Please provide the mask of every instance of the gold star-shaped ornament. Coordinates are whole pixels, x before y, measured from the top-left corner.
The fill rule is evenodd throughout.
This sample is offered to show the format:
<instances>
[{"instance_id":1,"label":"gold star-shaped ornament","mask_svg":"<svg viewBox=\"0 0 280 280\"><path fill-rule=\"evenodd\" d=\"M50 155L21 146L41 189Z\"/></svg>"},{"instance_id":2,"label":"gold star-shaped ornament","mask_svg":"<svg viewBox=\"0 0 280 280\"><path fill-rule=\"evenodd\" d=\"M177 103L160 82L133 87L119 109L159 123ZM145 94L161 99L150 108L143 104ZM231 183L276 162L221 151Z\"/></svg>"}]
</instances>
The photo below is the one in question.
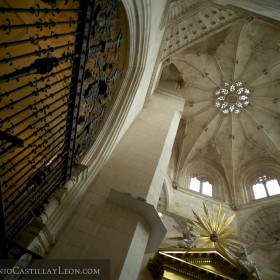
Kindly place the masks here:
<instances>
[{"instance_id":1,"label":"gold star-shaped ornament","mask_svg":"<svg viewBox=\"0 0 280 280\"><path fill-rule=\"evenodd\" d=\"M232 223L234 220L235 214L226 219L224 214L222 214L222 209L221 204L219 204L216 215L213 210L210 216L207 206L204 202L203 205L205 216L203 217L194 211L193 212L196 220L193 221L195 228L195 234L197 238L196 247L199 248L215 248L219 251L224 253L240 251L242 247L241 241L238 241L237 237L232 234L236 233L240 229L232 227Z\"/></svg>"}]
</instances>

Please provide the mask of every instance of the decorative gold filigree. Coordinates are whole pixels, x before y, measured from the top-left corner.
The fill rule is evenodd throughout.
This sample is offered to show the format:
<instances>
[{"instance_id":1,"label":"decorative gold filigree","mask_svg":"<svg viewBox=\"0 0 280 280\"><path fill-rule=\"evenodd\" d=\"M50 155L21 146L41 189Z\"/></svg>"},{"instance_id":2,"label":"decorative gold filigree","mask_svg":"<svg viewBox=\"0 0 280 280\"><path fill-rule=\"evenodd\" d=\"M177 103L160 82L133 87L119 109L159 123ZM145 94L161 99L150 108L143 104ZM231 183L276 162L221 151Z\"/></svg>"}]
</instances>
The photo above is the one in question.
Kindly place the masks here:
<instances>
[{"instance_id":1,"label":"decorative gold filigree","mask_svg":"<svg viewBox=\"0 0 280 280\"><path fill-rule=\"evenodd\" d=\"M235 214L225 220L225 214L222 214L222 210L221 203L218 207L216 215L215 215L213 210L211 216L205 203L203 204L205 215L204 217L201 216L194 211L193 212L196 220L193 222L195 226L195 233L197 238L197 242L196 246L199 248L215 248L220 251L225 253L229 250L230 251L240 251L242 245L233 234L237 232L240 229L231 227L235 217Z\"/></svg>"}]
</instances>

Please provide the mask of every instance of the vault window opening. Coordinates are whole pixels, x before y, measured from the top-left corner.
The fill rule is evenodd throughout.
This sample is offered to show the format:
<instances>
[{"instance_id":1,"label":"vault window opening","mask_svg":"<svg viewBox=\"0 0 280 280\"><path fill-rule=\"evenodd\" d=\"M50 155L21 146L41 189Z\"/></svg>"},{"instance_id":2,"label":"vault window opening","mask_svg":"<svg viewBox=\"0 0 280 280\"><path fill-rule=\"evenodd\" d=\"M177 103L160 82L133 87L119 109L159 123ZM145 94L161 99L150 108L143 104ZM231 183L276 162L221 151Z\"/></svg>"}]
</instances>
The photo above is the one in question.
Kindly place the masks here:
<instances>
[{"instance_id":1,"label":"vault window opening","mask_svg":"<svg viewBox=\"0 0 280 280\"><path fill-rule=\"evenodd\" d=\"M201 193L208 196L212 197L213 187L212 189L212 184L211 184L206 176L198 175L193 175L193 176L190 181L190 190Z\"/></svg>"},{"instance_id":2,"label":"vault window opening","mask_svg":"<svg viewBox=\"0 0 280 280\"><path fill-rule=\"evenodd\" d=\"M264 174L264 175L258 177L254 182L252 186L253 193L256 200L259 199L280 194L280 187L278 181L272 177Z\"/></svg>"}]
</instances>

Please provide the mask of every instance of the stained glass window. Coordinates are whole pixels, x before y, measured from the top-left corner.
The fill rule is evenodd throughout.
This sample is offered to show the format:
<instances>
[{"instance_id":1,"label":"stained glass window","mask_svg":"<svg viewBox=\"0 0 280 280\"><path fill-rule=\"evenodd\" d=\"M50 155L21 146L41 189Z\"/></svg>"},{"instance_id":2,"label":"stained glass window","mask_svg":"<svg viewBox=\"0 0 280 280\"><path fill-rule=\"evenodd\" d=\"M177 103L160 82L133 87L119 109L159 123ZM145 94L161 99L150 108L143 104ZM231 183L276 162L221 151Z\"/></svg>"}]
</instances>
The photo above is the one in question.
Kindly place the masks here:
<instances>
[{"instance_id":1,"label":"stained glass window","mask_svg":"<svg viewBox=\"0 0 280 280\"><path fill-rule=\"evenodd\" d=\"M278 181L270 176L264 174L264 175L258 177L255 181L252 187L254 195L254 198L257 199L263 198L269 196L280 194L280 187Z\"/></svg>"}]
</instances>

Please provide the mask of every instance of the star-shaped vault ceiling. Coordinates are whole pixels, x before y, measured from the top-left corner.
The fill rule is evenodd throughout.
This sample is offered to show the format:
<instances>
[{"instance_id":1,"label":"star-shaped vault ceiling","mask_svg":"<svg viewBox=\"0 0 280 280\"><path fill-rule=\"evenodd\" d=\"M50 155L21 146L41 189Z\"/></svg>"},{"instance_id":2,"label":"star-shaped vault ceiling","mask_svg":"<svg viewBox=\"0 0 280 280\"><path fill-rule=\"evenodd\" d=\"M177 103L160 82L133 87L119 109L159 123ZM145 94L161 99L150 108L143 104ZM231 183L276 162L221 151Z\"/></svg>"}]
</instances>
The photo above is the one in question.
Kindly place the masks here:
<instances>
[{"instance_id":1,"label":"star-shaped vault ceiling","mask_svg":"<svg viewBox=\"0 0 280 280\"><path fill-rule=\"evenodd\" d=\"M265 164L279 166L280 152L279 108L280 88L280 34L279 26L252 18L246 18L238 21L228 28L173 56L167 60L167 64L163 70L161 80L159 84L159 90L172 91L176 88L178 94L185 98L185 108L182 117L185 121L185 125L181 126L184 132L179 132L177 142L180 155L177 164L177 173L180 177L185 176L195 162L204 168L203 162L208 162L218 170L223 175L229 191L231 201L239 201L238 197L245 174L246 166L253 167L250 174L258 174L261 170L265 172ZM224 88L225 83L234 84L242 82L242 87L250 91L247 99L249 104L241 106L239 114L229 112L225 114L217 104L217 96L216 92ZM225 100L231 102L244 102L237 93L233 92L235 96ZM260 164L260 159L263 164L264 169Z\"/></svg>"}]
</instances>

